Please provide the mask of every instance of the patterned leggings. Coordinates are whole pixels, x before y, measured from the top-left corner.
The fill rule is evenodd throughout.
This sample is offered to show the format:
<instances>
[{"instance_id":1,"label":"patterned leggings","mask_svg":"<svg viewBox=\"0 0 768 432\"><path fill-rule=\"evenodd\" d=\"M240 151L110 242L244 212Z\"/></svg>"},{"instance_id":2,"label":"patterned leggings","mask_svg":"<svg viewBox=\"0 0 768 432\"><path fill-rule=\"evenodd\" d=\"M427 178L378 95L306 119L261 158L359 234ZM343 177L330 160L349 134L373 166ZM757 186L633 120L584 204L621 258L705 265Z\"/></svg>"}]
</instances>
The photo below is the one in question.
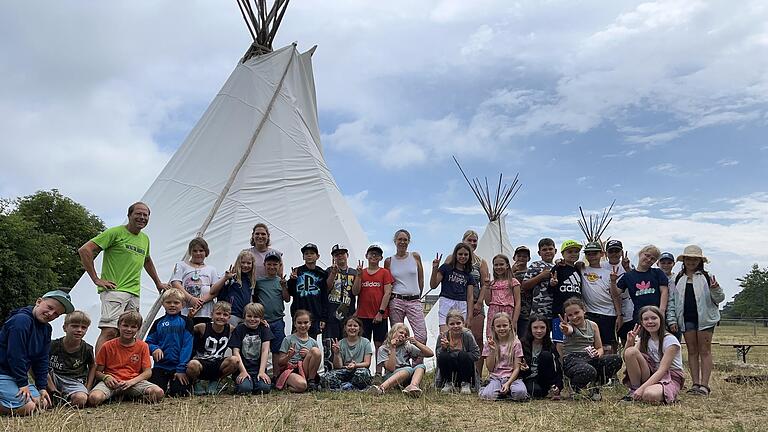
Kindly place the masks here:
<instances>
[{"instance_id":1,"label":"patterned leggings","mask_svg":"<svg viewBox=\"0 0 768 432\"><path fill-rule=\"evenodd\" d=\"M372 382L372 378L369 369L365 368L358 368L353 371L350 371L346 369L334 369L324 373L320 378L321 385L325 388L332 389L340 389L343 383L347 382L352 384L357 389L362 390L369 386Z\"/></svg>"},{"instance_id":2,"label":"patterned leggings","mask_svg":"<svg viewBox=\"0 0 768 432\"><path fill-rule=\"evenodd\" d=\"M586 387L591 383L595 381L599 384L605 384L608 378L618 372L622 365L622 360L620 356L616 355L605 355L599 358L592 358L585 352L583 353L574 353L565 355L563 362L563 371L566 377L570 379L572 389L577 392Z\"/></svg>"}]
</instances>

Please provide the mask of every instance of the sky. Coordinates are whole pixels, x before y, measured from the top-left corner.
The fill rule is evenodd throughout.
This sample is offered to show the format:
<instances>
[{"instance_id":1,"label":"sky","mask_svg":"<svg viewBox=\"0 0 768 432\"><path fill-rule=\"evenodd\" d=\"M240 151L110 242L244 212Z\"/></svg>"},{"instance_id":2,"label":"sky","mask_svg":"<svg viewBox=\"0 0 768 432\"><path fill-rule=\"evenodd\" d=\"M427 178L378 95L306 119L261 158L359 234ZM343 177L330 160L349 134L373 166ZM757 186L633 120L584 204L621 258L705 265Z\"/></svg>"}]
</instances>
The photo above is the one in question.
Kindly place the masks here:
<instances>
[{"instance_id":1,"label":"sky","mask_svg":"<svg viewBox=\"0 0 768 432\"><path fill-rule=\"evenodd\" d=\"M484 230L487 219L450 157L456 155L469 175L495 182L500 172L509 180L519 173L522 188L508 208L506 224L512 244L534 248L540 237L584 239L577 226L579 205L592 214L617 201L606 235L622 240L634 261L641 246L652 243L677 255L688 243L701 245L729 299L739 290L737 279L754 265L768 266L768 61L768 4L762 1L745 2L673 0L655 2L442 0L369 2L294 0L289 6L274 47L296 42L302 51L318 45L313 61L325 159L369 239L391 252L393 231L404 226L413 233L412 247L429 260L438 252L450 251L466 229ZM251 42L235 2L157 0L126 2L4 2L0 4L0 145L0 197L10 198L56 187L113 225L121 222L127 204L140 198L204 111Z\"/></svg>"}]
</instances>

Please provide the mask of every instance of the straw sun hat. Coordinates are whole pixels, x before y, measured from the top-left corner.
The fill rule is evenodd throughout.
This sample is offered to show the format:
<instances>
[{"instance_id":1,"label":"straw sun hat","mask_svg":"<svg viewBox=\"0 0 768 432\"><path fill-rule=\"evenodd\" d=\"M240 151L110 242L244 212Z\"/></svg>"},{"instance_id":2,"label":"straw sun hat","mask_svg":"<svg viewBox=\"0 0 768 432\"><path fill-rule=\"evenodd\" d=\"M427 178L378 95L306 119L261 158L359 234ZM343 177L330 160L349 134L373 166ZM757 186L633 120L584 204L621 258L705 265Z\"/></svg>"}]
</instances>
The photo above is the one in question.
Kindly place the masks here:
<instances>
[{"instance_id":1,"label":"straw sun hat","mask_svg":"<svg viewBox=\"0 0 768 432\"><path fill-rule=\"evenodd\" d=\"M708 260L706 256L704 256L701 247L694 245L690 245L685 247L683 253L678 256L677 259L678 262L682 262L685 257L691 257L698 258L702 259L704 263L708 263Z\"/></svg>"}]
</instances>

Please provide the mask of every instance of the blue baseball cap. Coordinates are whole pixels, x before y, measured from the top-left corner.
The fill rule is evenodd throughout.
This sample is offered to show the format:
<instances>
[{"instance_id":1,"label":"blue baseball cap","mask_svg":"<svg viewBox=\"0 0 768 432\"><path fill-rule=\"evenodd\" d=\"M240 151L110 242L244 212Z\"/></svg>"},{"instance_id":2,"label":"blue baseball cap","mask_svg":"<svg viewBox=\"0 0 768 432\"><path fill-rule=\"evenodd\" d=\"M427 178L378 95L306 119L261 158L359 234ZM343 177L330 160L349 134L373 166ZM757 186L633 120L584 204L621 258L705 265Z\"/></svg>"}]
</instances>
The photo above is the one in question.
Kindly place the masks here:
<instances>
[{"instance_id":1,"label":"blue baseball cap","mask_svg":"<svg viewBox=\"0 0 768 432\"><path fill-rule=\"evenodd\" d=\"M667 252L663 252L660 256L659 261L665 260L675 261L674 255L671 253Z\"/></svg>"}]
</instances>

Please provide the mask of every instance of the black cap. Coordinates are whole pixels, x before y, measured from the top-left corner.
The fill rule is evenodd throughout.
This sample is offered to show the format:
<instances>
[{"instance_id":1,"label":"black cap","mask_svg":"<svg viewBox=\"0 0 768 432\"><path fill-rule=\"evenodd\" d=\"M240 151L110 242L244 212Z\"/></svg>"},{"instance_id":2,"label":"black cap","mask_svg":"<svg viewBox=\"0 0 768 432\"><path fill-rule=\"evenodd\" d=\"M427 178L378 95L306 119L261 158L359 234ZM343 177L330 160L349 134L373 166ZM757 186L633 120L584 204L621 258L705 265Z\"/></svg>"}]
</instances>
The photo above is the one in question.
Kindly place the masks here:
<instances>
[{"instance_id":1,"label":"black cap","mask_svg":"<svg viewBox=\"0 0 768 432\"><path fill-rule=\"evenodd\" d=\"M383 249L379 246L375 244L369 246L366 252L366 254L371 251L374 250L378 251L381 254L383 254Z\"/></svg>"},{"instance_id":2,"label":"black cap","mask_svg":"<svg viewBox=\"0 0 768 432\"><path fill-rule=\"evenodd\" d=\"M317 246L316 245L312 243L308 243L301 248L301 252L302 254L306 252L308 250L312 250L319 254L319 250Z\"/></svg>"},{"instance_id":3,"label":"black cap","mask_svg":"<svg viewBox=\"0 0 768 432\"><path fill-rule=\"evenodd\" d=\"M345 246L341 244L336 244L332 247L331 254L333 256L337 255L336 254L341 252L346 253L348 252L348 248Z\"/></svg>"},{"instance_id":4,"label":"black cap","mask_svg":"<svg viewBox=\"0 0 768 432\"><path fill-rule=\"evenodd\" d=\"M282 255L279 251L271 250L265 254L264 260L265 262L270 260L272 261L276 261L280 262L282 259Z\"/></svg>"},{"instance_id":5,"label":"black cap","mask_svg":"<svg viewBox=\"0 0 768 432\"><path fill-rule=\"evenodd\" d=\"M522 246L518 246L514 251L513 257L515 255L516 255L521 252L527 252L530 257L530 255L531 253L529 248L527 246L521 245Z\"/></svg>"},{"instance_id":6,"label":"black cap","mask_svg":"<svg viewBox=\"0 0 768 432\"><path fill-rule=\"evenodd\" d=\"M623 251L623 246L621 242L622 241L612 239L607 242L605 248L606 252L612 249L622 249Z\"/></svg>"}]
</instances>

